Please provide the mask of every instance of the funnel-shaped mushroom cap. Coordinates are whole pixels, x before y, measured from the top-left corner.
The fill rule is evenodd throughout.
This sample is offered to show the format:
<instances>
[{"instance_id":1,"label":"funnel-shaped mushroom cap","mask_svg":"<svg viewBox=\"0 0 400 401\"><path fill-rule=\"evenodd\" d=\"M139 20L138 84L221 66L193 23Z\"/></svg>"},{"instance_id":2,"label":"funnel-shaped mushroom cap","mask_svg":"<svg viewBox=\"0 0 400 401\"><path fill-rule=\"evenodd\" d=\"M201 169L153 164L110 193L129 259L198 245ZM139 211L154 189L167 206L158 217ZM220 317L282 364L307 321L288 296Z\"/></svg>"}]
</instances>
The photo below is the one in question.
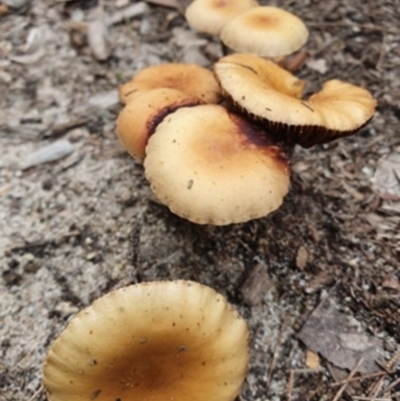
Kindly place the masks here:
<instances>
[{"instance_id":1,"label":"funnel-shaped mushroom cap","mask_svg":"<svg viewBox=\"0 0 400 401\"><path fill-rule=\"evenodd\" d=\"M119 88L120 99L122 103L127 103L141 92L158 88L169 88L179 90L192 96L197 97L206 103L217 103L220 98L220 90L218 85L212 72L202 67L193 64L173 63L152 66L139 71L130 81Z\"/></svg>"},{"instance_id":2,"label":"funnel-shaped mushroom cap","mask_svg":"<svg viewBox=\"0 0 400 401\"><path fill-rule=\"evenodd\" d=\"M146 401L188 401L231 401L238 395L247 370L248 358L248 331L244 321L223 297L210 288L190 281L143 283L116 290L101 298L75 316L50 349L44 367L44 382L50 401Z\"/></svg>"},{"instance_id":3,"label":"funnel-shaped mushroom cap","mask_svg":"<svg viewBox=\"0 0 400 401\"><path fill-rule=\"evenodd\" d=\"M265 132L238 115L229 112L220 105L203 105L190 108L183 108L169 115L157 128L154 134L150 139L146 151L147 155L144 163L145 173L156 196L176 214L198 224L206 224L223 225L242 222L265 216L280 206L289 188L289 169L286 157L282 149L274 144Z\"/></svg>"},{"instance_id":4,"label":"funnel-shaped mushroom cap","mask_svg":"<svg viewBox=\"0 0 400 401\"><path fill-rule=\"evenodd\" d=\"M351 135L367 123L374 114L376 102L368 91L360 87L337 80L332 80L325 83L321 91L313 95L307 100L301 100L301 90L297 94L295 88L302 86L297 79L285 70L267 60L251 55L243 55L235 54L223 58L215 64L214 69L223 91L238 107L256 119L264 122L272 129L278 128L281 133L285 131L294 137L295 142L307 147L320 143L328 142L341 136ZM290 88L294 88L291 94Z\"/></svg>"},{"instance_id":5,"label":"funnel-shaped mushroom cap","mask_svg":"<svg viewBox=\"0 0 400 401\"><path fill-rule=\"evenodd\" d=\"M257 1L253 0L195 0L186 8L185 16L190 26L196 30L214 35L219 35L222 29L230 20L248 10L258 5Z\"/></svg>"},{"instance_id":6,"label":"funnel-shaped mushroom cap","mask_svg":"<svg viewBox=\"0 0 400 401\"><path fill-rule=\"evenodd\" d=\"M143 160L145 156L145 147L150 136L154 131L156 127L166 115L181 107L187 106L198 105L202 103L200 99L177 90L166 88L160 88L142 92L128 103L119 114L116 128L117 134L122 144L133 157Z\"/></svg>"},{"instance_id":7,"label":"funnel-shaped mushroom cap","mask_svg":"<svg viewBox=\"0 0 400 401\"><path fill-rule=\"evenodd\" d=\"M306 42L308 38L308 30L300 18L282 9L268 6L259 6L251 9L228 22L222 30L220 36L223 43L231 49L237 52L256 54L265 57L275 57L288 55L300 49Z\"/></svg>"}]
</instances>

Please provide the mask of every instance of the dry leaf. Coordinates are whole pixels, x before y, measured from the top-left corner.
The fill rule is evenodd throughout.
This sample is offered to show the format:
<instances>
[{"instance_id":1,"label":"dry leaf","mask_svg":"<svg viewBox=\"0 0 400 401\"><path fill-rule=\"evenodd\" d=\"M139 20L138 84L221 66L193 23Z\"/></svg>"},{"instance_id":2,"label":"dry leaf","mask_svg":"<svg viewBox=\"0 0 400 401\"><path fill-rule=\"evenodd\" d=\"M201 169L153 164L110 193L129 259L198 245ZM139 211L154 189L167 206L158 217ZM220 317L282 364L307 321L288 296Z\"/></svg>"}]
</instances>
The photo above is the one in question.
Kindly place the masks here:
<instances>
[{"instance_id":1,"label":"dry leaf","mask_svg":"<svg viewBox=\"0 0 400 401\"><path fill-rule=\"evenodd\" d=\"M308 348L321 355L334 365L340 368L351 370L355 367L362 357L364 361L358 370L363 373L371 373L380 371L379 366L374 362L380 360L383 351L382 346L382 341L361 331L360 325L353 317L342 314L338 309L333 300L327 298L316 308L303 327L298 335Z\"/></svg>"}]
</instances>

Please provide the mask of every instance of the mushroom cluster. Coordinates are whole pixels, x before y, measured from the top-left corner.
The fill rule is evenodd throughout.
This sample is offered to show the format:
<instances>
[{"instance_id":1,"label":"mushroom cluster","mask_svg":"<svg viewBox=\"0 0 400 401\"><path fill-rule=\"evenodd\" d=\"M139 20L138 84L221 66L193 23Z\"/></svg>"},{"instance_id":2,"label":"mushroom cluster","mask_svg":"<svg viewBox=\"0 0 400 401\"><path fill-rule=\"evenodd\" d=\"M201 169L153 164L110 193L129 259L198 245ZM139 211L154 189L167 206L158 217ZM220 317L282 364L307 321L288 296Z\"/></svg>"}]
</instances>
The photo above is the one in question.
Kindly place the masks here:
<instances>
[{"instance_id":1,"label":"mushroom cluster","mask_svg":"<svg viewBox=\"0 0 400 401\"><path fill-rule=\"evenodd\" d=\"M322 90L303 100L304 82L271 60L254 55L236 53L224 57L215 63L213 72L198 66L182 64L166 64L150 67L141 71L120 88L120 97L125 106L117 119L117 134L129 153L143 162L145 173L157 198L174 213L197 224L228 225L266 216L280 206L289 189L290 179L289 153L295 144L307 147L328 142L354 133L368 122L374 114L376 102L366 89L338 80L330 80L323 85Z\"/></svg>"},{"instance_id":2,"label":"mushroom cluster","mask_svg":"<svg viewBox=\"0 0 400 401\"><path fill-rule=\"evenodd\" d=\"M248 330L245 322L223 296L208 287L195 282L179 280L179 281L141 283L113 291L95 301L92 305L78 313L52 345L46 359L43 372L43 381L50 401L84 401L88 400L107 401L141 401L145 400L160 401L168 400L181 401L233 401L239 393L248 368Z\"/></svg>"},{"instance_id":3,"label":"mushroom cluster","mask_svg":"<svg viewBox=\"0 0 400 401\"><path fill-rule=\"evenodd\" d=\"M236 52L254 54L264 57L277 58L291 54L300 49L306 42L309 35L308 30L302 20L295 15L281 8L270 6L261 6L254 0L194 0L186 9L185 16L190 26L197 31L218 36L224 45Z\"/></svg>"}]
</instances>

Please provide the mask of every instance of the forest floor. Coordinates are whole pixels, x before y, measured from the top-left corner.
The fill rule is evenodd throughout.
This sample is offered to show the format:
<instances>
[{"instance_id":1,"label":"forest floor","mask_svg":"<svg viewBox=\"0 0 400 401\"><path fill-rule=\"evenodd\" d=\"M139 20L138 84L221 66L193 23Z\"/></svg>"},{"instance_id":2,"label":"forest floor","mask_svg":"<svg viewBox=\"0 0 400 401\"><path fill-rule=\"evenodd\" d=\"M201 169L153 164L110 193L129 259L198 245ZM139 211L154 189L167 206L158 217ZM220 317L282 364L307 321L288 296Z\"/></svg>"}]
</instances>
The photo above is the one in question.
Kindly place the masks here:
<instances>
[{"instance_id":1,"label":"forest floor","mask_svg":"<svg viewBox=\"0 0 400 401\"><path fill-rule=\"evenodd\" d=\"M103 1L108 24L106 49L86 39L89 24L100 17L97 0L0 0L0 352L0 401L46 400L40 373L48 347L78 310L112 289L143 280L190 279L211 286L229 298L249 324L251 332L251 359L249 372L240 400L400 400L400 79L400 11L398 0L335 0L273 1L268 4L283 7L303 18L310 31L306 61L296 74L307 81L307 92L317 90L326 79L338 78L367 88L378 101L377 113L369 124L357 135L306 150L296 147L291 160L291 190L280 209L268 217L241 224L222 227L198 226L175 216L152 195L141 164L133 160L121 147L115 135L115 120L121 108L116 88L145 66L174 61L196 63L209 68L222 54L219 41L193 32L177 9L143 2L138 5L139 14L131 18L121 18L121 12L135 4L130 0ZM35 152L55 142L60 156L50 163L38 163ZM110 53L105 61L97 60L92 51ZM354 377L345 387L340 384L351 373Z\"/></svg>"}]
</instances>

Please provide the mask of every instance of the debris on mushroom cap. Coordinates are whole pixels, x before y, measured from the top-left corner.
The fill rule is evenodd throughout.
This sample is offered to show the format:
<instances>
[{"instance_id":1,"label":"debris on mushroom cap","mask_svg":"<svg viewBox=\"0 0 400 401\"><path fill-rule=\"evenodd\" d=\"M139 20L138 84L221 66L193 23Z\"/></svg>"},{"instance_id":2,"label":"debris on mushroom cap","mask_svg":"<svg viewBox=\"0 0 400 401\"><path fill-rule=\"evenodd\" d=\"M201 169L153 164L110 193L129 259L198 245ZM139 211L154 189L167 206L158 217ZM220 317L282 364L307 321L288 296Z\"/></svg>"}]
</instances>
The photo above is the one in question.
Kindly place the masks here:
<instances>
[{"instance_id":1,"label":"debris on mushroom cap","mask_svg":"<svg viewBox=\"0 0 400 401\"><path fill-rule=\"evenodd\" d=\"M252 55L245 55L235 54L221 59L215 64L214 69L223 91L232 101L235 105L257 120L262 121L272 130L277 132L290 142L294 142L306 147L328 142L342 136L351 135L367 123L373 116L377 102L368 91L360 87L337 80L332 80L325 83L321 91L313 95L307 100L301 100L301 91L291 93L287 88L296 85L296 78L292 75L269 60ZM287 79L287 87L283 84Z\"/></svg>"},{"instance_id":2,"label":"debris on mushroom cap","mask_svg":"<svg viewBox=\"0 0 400 401\"><path fill-rule=\"evenodd\" d=\"M196 30L214 35L219 35L222 29L230 20L248 10L258 5L257 1L253 0L194 0L187 8L185 12L185 16L190 26Z\"/></svg>"},{"instance_id":3,"label":"debris on mushroom cap","mask_svg":"<svg viewBox=\"0 0 400 401\"><path fill-rule=\"evenodd\" d=\"M119 114L117 122L116 132L122 144L133 157L143 160L145 156L145 147L150 136L154 131L157 125L170 113L181 107L197 105L204 103L201 100L191 95L186 94L180 91L168 88L160 88L142 92L128 103Z\"/></svg>"},{"instance_id":4,"label":"debris on mushroom cap","mask_svg":"<svg viewBox=\"0 0 400 401\"><path fill-rule=\"evenodd\" d=\"M157 127L146 148L145 173L155 194L161 202L167 205L172 212L195 223L202 224L224 225L243 222L265 216L279 207L289 188L289 167L285 153L279 146L275 145L266 133L239 115L229 112L220 105L202 105L189 108L183 108L171 114Z\"/></svg>"},{"instance_id":5,"label":"debris on mushroom cap","mask_svg":"<svg viewBox=\"0 0 400 401\"><path fill-rule=\"evenodd\" d=\"M51 347L45 362L43 380L50 401L122 400L139 401L147 400L158 401L172 400L177 401L232 401L238 394L247 371L248 359L248 330L245 322L229 304L225 298L210 288L194 282L181 281L141 283L116 290L104 296L76 315Z\"/></svg>"},{"instance_id":6,"label":"debris on mushroom cap","mask_svg":"<svg viewBox=\"0 0 400 401\"><path fill-rule=\"evenodd\" d=\"M130 81L119 88L119 95L122 103L127 103L143 91L159 88L170 88L179 90L192 96L198 97L206 103L217 103L220 98L220 89L211 70L193 64L171 63L152 66L139 71Z\"/></svg>"},{"instance_id":7,"label":"debris on mushroom cap","mask_svg":"<svg viewBox=\"0 0 400 401\"><path fill-rule=\"evenodd\" d=\"M279 8L268 6L259 6L251 9L228 22L222 30L220 36L223 43L231 49L237 52L256 54L265 57L276 57L288 55L300 49L306 42L308 38L308 31L301 19L285 10Z\"/></svg>"}]
</instances>

